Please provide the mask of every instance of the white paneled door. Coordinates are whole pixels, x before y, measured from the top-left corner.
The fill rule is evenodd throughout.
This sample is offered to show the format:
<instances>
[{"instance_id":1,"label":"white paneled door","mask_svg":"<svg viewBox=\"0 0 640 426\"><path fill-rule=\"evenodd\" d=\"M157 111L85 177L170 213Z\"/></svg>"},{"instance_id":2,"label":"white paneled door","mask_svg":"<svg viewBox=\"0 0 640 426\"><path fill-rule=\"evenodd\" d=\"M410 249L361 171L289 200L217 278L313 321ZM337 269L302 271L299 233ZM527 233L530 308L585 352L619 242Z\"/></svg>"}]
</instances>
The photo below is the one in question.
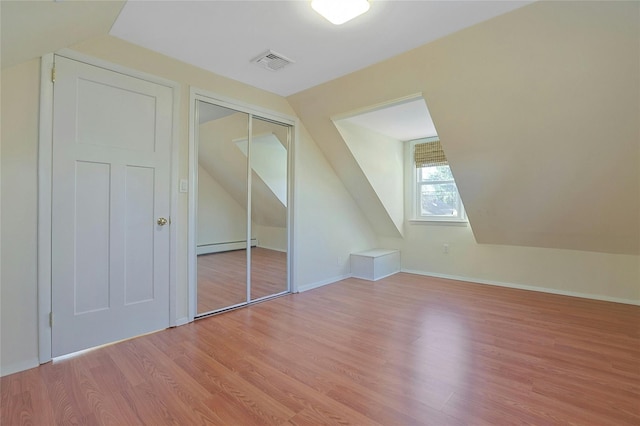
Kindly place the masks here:
<instances>
[{"instance_id":1,"label":"white paneled door","mask_svg":"<svg viewBox=\"0 0 640 426\"><path fill-rule=\"evenodd\" d=\"M169 327L170 177L172 118L172 90L168 87L80 62L56 56L55 63L52 184L52 356L57 356Z\"/></svg>"}]
</instances>

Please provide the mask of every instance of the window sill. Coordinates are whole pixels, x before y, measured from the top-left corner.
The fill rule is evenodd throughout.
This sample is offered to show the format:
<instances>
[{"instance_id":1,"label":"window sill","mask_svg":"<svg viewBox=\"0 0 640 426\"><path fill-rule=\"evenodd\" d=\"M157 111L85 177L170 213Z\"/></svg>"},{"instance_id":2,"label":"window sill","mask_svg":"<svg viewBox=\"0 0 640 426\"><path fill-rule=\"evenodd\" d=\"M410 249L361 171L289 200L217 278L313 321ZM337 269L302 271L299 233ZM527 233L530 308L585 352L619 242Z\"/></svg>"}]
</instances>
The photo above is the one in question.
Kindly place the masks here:
<instances>
[{"instance_id":1,"label":"window sill","mask_svg":"<svg viewBox=\"0 0 640 426\"><path fill-rule=\"evenodd\" d=\"M410 219L409 222L412 225L424 225L447 226L457 226L464 227L468 226L468 220L464 219L446 219L440 220L418 219Z\"/></svg>"}]
</instances>

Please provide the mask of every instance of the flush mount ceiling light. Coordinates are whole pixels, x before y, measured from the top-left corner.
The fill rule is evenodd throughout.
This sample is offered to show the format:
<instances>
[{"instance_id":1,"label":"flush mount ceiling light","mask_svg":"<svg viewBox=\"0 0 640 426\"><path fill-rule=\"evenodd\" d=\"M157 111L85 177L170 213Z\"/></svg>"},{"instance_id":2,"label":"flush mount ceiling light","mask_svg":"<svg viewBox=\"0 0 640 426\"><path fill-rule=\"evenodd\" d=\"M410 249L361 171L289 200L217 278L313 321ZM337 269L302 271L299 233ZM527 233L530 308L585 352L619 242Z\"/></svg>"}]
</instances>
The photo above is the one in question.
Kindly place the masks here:
<instances>
[{"instance_id":1,"label":"flush mount ceiling light","mask_svg":"<svg viewBox=\"0 0 640 426\"><path fill-rule=\"evenodd\" d=\"M335 25L339 25L348 21L368 11L370 6L368 0L311 0L311 7L326 19Z\"/></svg>"}]
</instances>

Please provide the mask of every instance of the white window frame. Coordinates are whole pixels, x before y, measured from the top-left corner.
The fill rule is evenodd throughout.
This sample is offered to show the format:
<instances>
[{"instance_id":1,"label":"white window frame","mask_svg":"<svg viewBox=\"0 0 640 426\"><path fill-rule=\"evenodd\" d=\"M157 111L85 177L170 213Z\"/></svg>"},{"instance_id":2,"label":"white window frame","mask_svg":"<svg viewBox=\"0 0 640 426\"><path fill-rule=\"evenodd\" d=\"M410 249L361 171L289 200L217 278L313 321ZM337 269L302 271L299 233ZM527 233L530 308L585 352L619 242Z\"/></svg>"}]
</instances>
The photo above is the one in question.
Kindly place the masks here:
<instances>
[{"instance_id":1,"label":"white window frame","mask_svg":"<svg viewBox=\"0 0 640 426\"><path fill-rule=\"evenodd\" d=\"M410 199L412 200L411 205L411 211L410 222L415 223L434 223L441 224L464 225L468 224L468 220L465 211L458 189L458 203L460 210L457 217L439 216L424 216L420 214L420 197L421 199L420 187L425 184L452 183L457 186L455 180L439 181L427 181L419 182L418 170L415 166L414 157L415 144L438 141L438 136L408 141L409 147L409 153L406 166L409 170L410 181L409 188L411 192Z\"/></svg>"}]
</instances>

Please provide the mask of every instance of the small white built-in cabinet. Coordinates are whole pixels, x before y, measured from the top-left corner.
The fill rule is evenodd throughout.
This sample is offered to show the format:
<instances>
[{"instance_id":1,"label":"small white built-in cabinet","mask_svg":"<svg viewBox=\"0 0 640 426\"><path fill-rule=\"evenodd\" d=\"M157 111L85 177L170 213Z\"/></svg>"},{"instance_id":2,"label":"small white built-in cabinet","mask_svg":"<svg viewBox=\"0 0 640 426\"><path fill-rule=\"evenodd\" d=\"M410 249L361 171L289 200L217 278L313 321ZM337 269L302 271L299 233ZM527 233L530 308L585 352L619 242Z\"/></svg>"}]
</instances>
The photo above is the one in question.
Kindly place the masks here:
<instances>
[{"instance_id":1,"label":"small white built-in cabinet","mask_svg":"<svg viewBox=\"0 0 640 426\"><path fill-rule=\"evenodd\" d=\"M351 262L351 275L356 278L376 281L394 274L400 271L400 254L399 250L391 249L374 249L351 254L350 258Z\"/></svg>"}]
</instances>

